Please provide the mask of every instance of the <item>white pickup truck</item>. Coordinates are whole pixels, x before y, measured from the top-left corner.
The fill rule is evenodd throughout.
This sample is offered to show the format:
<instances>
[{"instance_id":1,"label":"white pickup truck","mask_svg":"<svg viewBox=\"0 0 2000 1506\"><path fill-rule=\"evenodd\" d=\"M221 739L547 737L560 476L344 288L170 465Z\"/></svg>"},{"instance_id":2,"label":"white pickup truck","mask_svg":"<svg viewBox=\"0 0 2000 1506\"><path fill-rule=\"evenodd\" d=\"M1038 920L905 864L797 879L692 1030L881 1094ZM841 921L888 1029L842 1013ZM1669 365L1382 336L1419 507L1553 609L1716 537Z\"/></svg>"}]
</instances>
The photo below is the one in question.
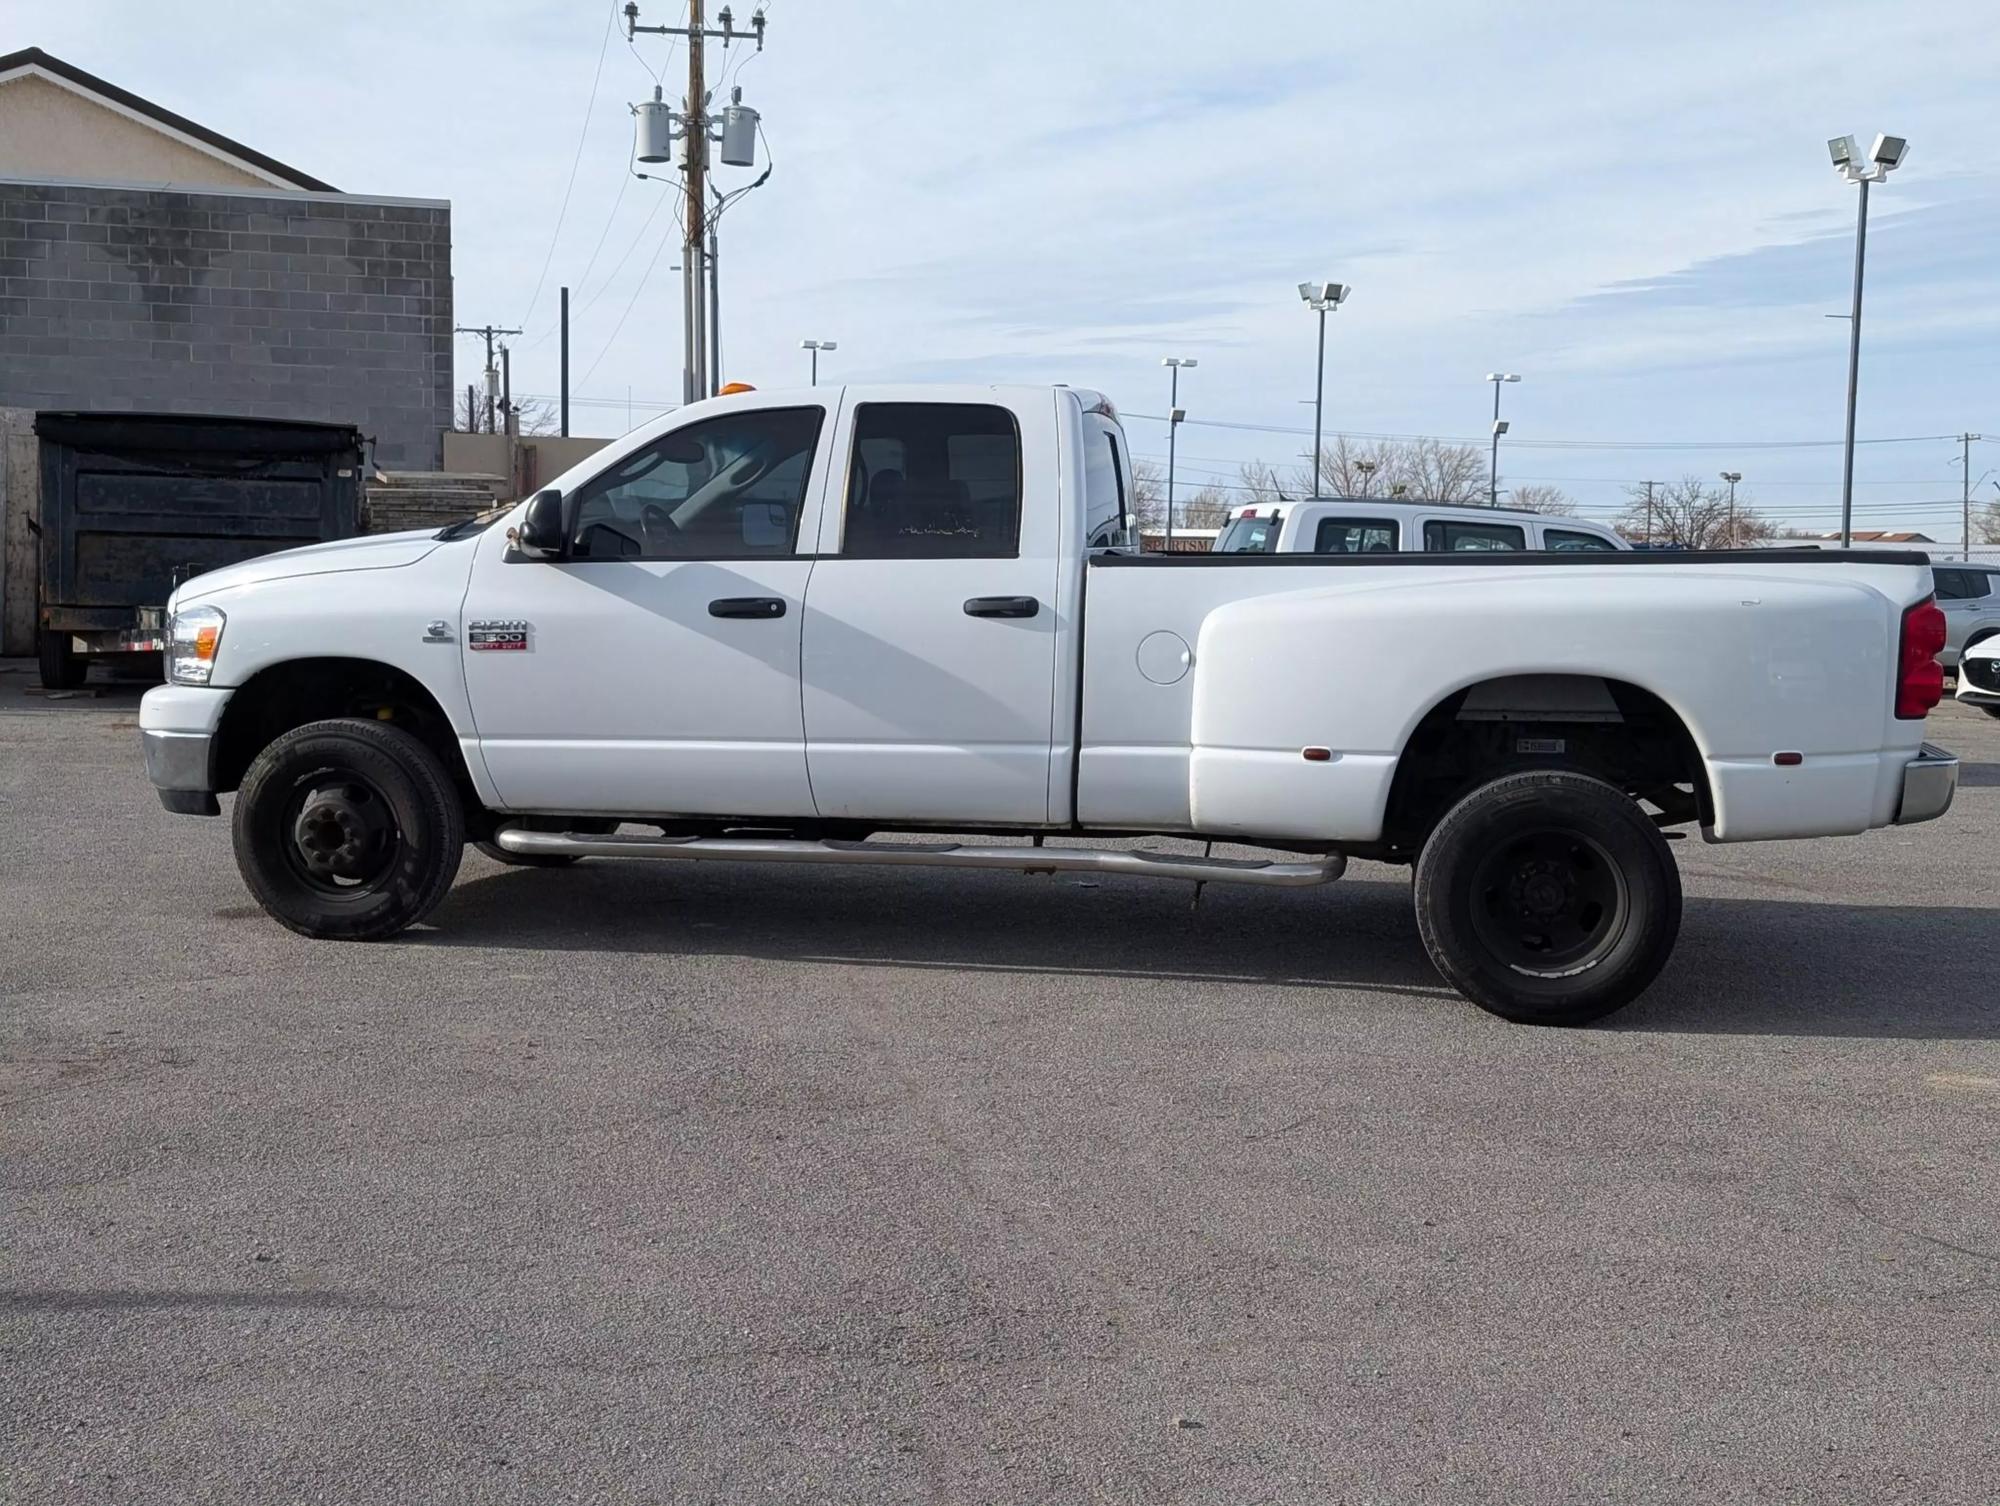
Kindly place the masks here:
<instances>
[{"instance_id":1,"label":"white pickup truck","mask_svg":"<svg viewBox=\"0 0 2000 1506\"><path fill-rule=\"evenodd\" d=\"M314 938L386 938L426 916L448 891L468 841L507 861L556 866L582 857L905 864L1113 873L1278 886L1324 883L1353 856L1414 864L1418 928L1440 972L1476 1003L1516 1021L1577 1023L1636 996L1663 967L1678 929L1681 890L1665 830L1694 824L1714 842L1840 834L1939 816L1952 801L1957 762L1922 742L1924 717L1940 696L1942 624L1925 559L1908 553L1165 555L1135 553L1128 449L1109 402L1065 387L824 387L726 396L685 407L627 436L501 516L265 556L190 580L170 601L170 683L147 694L140 719L148 770L168 810L213 816L232 789L234 850L247 885L277 921ZM1158 833L1274 848L1265 862L1151 853L1129 839Z\"/></svg>"}]
</instances>

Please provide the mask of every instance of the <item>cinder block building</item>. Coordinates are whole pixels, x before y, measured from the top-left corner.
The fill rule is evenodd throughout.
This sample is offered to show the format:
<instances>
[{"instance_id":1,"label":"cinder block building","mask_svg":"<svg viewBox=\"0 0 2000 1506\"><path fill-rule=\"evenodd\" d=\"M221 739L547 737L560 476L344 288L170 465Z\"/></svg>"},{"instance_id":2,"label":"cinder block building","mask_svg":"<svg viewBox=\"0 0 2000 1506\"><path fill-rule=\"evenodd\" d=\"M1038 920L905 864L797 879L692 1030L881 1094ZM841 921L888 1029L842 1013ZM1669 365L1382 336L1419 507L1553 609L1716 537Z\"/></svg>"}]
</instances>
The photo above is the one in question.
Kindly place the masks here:
<instances>
[{"instance_id":1,"label":"cinder block building","mask_svg":"<svg viewBox=\"0 0 2000 1506\"><path fill-rule=\"evenodd\" d=\"M452 304L450 207L447 201L353 195L32 47L0 57L0 416L0 433L21 434L21 414L57 409L238 415L354 424L374 441L374 461L384 469L433 469L452 416ZM33 621L33 562L25 562L32 465L0 452L0 651L23 652L21 630Z\"/></svg>"}]
</instances>

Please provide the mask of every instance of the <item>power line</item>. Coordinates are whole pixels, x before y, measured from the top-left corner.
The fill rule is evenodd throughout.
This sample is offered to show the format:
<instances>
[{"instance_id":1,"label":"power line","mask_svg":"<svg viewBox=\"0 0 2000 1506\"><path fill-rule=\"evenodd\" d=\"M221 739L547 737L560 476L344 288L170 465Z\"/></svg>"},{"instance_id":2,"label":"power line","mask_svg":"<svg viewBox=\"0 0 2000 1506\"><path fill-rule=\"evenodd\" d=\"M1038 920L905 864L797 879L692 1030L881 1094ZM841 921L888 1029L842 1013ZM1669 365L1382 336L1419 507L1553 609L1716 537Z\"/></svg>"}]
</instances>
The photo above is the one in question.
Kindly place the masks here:
<instances>
[{"instance_id":1,"label":"power line","mask_svg":"<svg viewBox=\"0 0 2000 1506\"><path fill-rule=\"evenodd\" d=\"M608 9L605 29L594 71L590 94L558 216L545 259L527 311L523 318L524 327L530 322L560 237L592 118L608 42L618 11L615 4Z\"/></svg>"},{"instance_id":2,"label":"power line","mask_svg":"<svg viewBox=\"0 0 2000 1506\"><path fill-rule=\"evenodd\" d=\"M1509 435L1511 448L1655 451L1771 450L1840 447L1844 440L1614 441L1565 439L1515 440ZM1352 431L1336 431L1325 436L1334 439L1404 442L1427 440L1443 443L1478 446L1486 439L1447 435ZM1187 419L1182 420L1184 425L1252 432L1308 436L1314 431L1308 428L1219 420ZM1856 440L1858 444L1895 444L1944 441L1957 442L1957 434L1900 436ZM1123 411L1120 417L1165 424L1168 416Z\"/></svg>"},{"instance_id":3,"label":"power line","mask_svg":"<svg viewBox=\"0 0 2000 1506\"><path fill-rule=\"evenodd\" d=\"M628 319L653 270L668 244L668 238L663 236L652 257L634 288L632 295L598 355L584 374L582 380L587 381L601 363Z\"/></svg>"},{"instance_id":4,"label":"power line","mask_svg":"<svg viewBox=\"0 0 2000 1506\"><path fill-rule=\"evenodd\" d=\"M1644 485L1645 477L1617 477L1511 472L1514 481L1580 485ZM1189 457L1182 456L1178 462L1180 469L1200 476L1237 477L1243 465L1259 463L1253 460L1234 461L1219 457L1192 457L1196 462L1209 461L1214 464L1189 463ZM1932 475L1881 480L1856 481L1856 485L1908 487L1927 487L1937 483ZM1786 487L1823 488L1831 484L1826 481L1766 478L1759 481L1759 487ZM1164 464L1167 457L1160 454L1134 451L1134 458Z\"/></svg>"}]
</instances>

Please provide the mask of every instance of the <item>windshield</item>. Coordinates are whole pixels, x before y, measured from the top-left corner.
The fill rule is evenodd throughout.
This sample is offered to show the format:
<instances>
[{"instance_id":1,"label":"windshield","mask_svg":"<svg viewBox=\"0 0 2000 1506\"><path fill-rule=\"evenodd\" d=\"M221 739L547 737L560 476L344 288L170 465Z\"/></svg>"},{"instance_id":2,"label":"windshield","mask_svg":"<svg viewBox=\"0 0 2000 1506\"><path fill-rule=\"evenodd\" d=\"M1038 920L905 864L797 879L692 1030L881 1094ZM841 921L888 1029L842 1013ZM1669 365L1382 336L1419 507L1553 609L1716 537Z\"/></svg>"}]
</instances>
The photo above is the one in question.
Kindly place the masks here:
<instances>
[{"instance_id":1,"label":"windshield","mask_svg":"<svg viewBox=\"0 0 2000 1506\"><path fill-rule=\"evenodd\" d=\"M1269 553L1276 552L1282 524L1278 516L1262 517L1242 516L1233 521L1218 538L1213 546L1214 552L1234 552Z\"/></svg>"}]
</instances>

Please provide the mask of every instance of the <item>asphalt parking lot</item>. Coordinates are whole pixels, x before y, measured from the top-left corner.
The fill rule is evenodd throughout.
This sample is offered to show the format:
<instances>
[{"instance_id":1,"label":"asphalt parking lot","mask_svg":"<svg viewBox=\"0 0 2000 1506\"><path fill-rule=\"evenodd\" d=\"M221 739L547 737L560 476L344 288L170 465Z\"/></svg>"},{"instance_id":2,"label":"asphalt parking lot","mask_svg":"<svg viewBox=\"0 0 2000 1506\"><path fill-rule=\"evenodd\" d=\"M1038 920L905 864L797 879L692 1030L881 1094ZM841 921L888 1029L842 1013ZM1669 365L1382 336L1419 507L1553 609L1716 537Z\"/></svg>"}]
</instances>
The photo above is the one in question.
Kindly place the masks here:
<instances>
[{"instance_id":1,"label":"asphalt parking lot","mask_svg":"<svg viewBox=\"0 0 2000 1506\"><path fill-rule=\"evenodd\" d=\"M31 666L0 665L0 1096L5 1102L5 1493L10 1501L1626 1502L1755 1500L1992 1502L2000 1482L2000 723L1947 704L1929 734L1966 759L1957 808L1936 824L1806 844L1678 848L1691 897L1667 978L1604 1029L1570 1032L1505 1026L1442 988L1419 948L1401 872L1364 865L1332 888L1290 895L1164 884L963 873L589 863L568 872L508 871L474 854L429 927L375 947L305 942L262 917L234 873L227 823L166 816L142 777L133 689L68 702L30 698Z\"/></svg>"}]
</instances>

